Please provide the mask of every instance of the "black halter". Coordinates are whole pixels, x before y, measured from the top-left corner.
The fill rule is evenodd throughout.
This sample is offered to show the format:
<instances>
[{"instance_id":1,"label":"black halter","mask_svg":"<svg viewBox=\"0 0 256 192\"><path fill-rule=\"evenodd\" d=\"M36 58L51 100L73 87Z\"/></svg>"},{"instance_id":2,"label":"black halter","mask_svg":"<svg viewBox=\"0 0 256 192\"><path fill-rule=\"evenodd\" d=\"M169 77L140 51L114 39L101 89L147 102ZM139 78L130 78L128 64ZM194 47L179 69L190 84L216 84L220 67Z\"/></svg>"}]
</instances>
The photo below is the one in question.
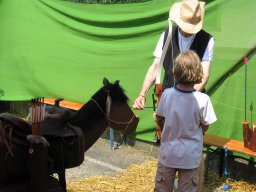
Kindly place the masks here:
<instances>
[{"instance_id":1,"label":"black halter","mask_svg":"<svg viewBox=\"0 0 256 192\"><path fill-rule=\"evenodd\" d=\"M108 122L108 127L110 127L110 122L111 122L121 125L127 125L120 131L124 134L126 134L127 129L129 125L133 122L133 120L135 117L134 113L133 115L129 121L118 121L111 119L110 118L110 113L111 103L108 103L112 101L108 99L107 98L106 104L107 108L106 106L106 114L104 111L100 106L96 100L92 99L91 99L98 107L104 115L106 118ZM108 108L109 105L109 110Z\"/></svg>"}]
</instances>

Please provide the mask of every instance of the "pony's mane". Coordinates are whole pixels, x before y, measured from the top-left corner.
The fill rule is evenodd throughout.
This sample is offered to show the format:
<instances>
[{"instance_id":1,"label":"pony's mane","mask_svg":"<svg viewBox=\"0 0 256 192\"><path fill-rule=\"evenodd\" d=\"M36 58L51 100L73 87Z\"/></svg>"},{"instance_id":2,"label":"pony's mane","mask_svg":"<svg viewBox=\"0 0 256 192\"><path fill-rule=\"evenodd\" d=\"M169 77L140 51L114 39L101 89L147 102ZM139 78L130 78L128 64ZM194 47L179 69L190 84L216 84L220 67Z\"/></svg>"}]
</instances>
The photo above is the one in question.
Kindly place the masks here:
<instances>
[{"instance_id":1,"label":"pony's mane","mask_svg":"<svg viewBox=\"0 0 256 192\"><path fill-rule=\"evenodd\" d=\"M100 101L104 100L105 103L106 101L106 99L108 95L108 93L111 98L112 102L112 103L117 104L127 103L128 102L128 98L125 93L125 90L119 84L119 83L114 82L116 83L110 83L106 85L105 85L98 90L92 97L92 99L93 99L100 102Z\"/></svg>"},{"instance_id":2,"label":"pony's mane","mask_svg":"<svg viewBox=\"0 0 256 192\"><path fill-rule=\"evenodd\" d=\"M119 81L114 82L116 83L109 83L109 82L103 86L93 95L89 101L87 101L75 115L70 118L69 122L74 125L79 126L83 125L87 125L88 129L90 127L90 123L97 121L104 120L105 116L101 110L102 109L105 113L106 106L106 102L108 94L111 98L112 104L123 104L128 102L128 98L125 93L125 90L119 85ZM97 102L99 106L96 105L94 101L96 101ZM100 105L101 109L99 107Z\"/></svg>"}]
</instances>

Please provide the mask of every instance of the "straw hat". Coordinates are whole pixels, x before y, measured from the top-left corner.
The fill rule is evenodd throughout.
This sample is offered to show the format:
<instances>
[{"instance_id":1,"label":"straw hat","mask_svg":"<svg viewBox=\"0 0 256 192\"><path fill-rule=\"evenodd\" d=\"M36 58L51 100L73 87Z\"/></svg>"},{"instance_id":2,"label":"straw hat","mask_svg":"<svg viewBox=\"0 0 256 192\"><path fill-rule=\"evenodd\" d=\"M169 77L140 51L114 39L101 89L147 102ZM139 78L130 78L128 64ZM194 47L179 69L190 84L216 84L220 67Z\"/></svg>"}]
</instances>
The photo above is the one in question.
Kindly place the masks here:
<instances>
[{"instance_id":1,"label":"straw hat","mask_svg":"<svg viewBox=\"0 0 256 192\"><path fill-rule=\"evenodd\" d=\"M174 3L170 10L169 14L169 18L177 24L183 31L187 33L194 34L200 31L202 28L204 13L204 8L205 2L203 2L196 0L183 0L182 2Z\"/></svg>"}]
</instances>

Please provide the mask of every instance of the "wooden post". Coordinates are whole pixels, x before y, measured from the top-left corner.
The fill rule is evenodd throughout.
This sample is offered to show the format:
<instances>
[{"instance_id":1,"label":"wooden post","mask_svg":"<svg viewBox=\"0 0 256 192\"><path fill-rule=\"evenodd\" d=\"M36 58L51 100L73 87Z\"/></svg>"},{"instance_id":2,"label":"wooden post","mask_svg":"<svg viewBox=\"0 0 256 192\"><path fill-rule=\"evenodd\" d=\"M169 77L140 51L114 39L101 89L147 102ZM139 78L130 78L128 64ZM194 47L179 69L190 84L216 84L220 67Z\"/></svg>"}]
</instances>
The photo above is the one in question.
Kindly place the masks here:
<instances>
[{"instance_id":1,"label":"wooden post","mask_svg":"<svg viewBox=\"0 0 256 192\"><path fill-rule=\"evenodd\" d=\"M245 121L247 120L243 121L242 125L243 127L243 131L244 145L245 148L249 148L250 144L251 132L250 133L249 121Z\"/></svg>"},{"instance_id":2,"label":"wooden post","mask_svg":"<svg viewBox=\"0 0 256 192\"><path fill-rule=\"evenodd\" d=\"M244 143L244 147L249 149L255 152L256 152L256 123L255 125L254 123L252 128L250 128L249 121L243 121L243 133Z\"/></svg>"},{"instance_id":3,"label":"wooden post","mask_svg":"<svg viewBox=\"0 0 256 192\"><path fill-rule=\"evenodd\" d=\"M251 136L250 140L251 138L251 150L255 152L256 152L256 124L253 124L251 131L252 132Z\"/></svg>"}]
</instances>

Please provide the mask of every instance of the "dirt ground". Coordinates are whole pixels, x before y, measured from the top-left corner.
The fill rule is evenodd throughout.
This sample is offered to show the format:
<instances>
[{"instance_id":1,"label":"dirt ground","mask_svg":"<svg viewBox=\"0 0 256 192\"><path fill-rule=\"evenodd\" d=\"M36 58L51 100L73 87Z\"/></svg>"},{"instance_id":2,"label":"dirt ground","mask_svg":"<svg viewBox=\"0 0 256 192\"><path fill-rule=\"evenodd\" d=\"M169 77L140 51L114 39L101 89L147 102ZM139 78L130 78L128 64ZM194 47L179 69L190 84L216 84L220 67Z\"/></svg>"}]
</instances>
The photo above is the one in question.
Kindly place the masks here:
<instances>
[{"instance_id":1,"label":"dirt ground","mask_svg":"<svg viewBox=\"0 0 256 192\"><path fill-rule=\"evenodd\" d=\"M78 167L66 170L68 192L84 192L82 191L91 192L113 192L111 191L120 192L153 192L157 161L156 154L127 145L121 147L115 150L111 150L109 141L105 139L99 139L85 154L85 159L82 165ZM207 181L204 184L204 192L210 192L225 191L223 187L228 186L232 192L256 192L256 183L252 181L252 183L241 180L226 179L222 177L220 178L217 173L209 169Z\"/></svg>"}]
</instances>

